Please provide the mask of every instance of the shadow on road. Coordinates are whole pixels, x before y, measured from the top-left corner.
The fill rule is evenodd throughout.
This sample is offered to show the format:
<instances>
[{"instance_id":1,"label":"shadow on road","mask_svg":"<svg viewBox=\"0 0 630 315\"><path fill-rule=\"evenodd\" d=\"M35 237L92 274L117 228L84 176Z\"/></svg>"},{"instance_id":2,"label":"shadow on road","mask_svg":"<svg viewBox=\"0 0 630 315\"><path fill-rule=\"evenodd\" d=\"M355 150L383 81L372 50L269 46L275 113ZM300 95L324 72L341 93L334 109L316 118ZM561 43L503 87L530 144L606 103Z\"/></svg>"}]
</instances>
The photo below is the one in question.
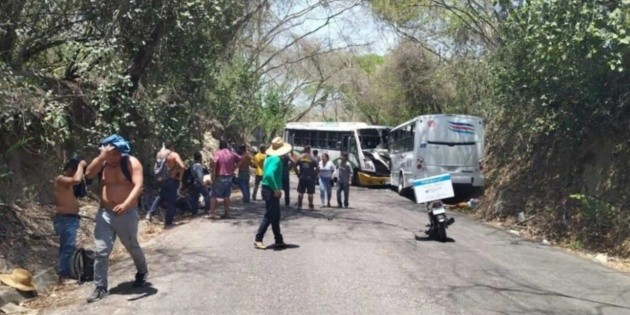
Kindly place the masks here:
<instances>
[{"instance_id":1,"label":"shadow on road","mask_svg":"<svg viewBox=\"0 0 630 315\"><path fill-rule=\"evenodd\" d=\"M129 281L121 283L117 286L109 290L109 293L113 295L138 295L128 299L128 301L134 301L154 295L159 291L151 285L150 281L146 283L145 286L137 288L132 286L133 281Z\"/></svg>"},{"instance_id":2,"label":"shadow on road","mask_svg":"<svg viewBox=\"0 0 630 315\"><path fill-rule=\"evenodd\" d=\"M293 244L287 244L284 246L269 245L266 249L271 249L275 251L280 251L288 249L296 249L300 247L299 245Z\"/></svg>"},{"instance_id":3,"label":"shadow on road","mask_svg":"<svg viewBox=\"0 0 630 315\"><path fill-rule=\"evenodd\" d=\"M426 242L430 241L434 241L438 242L439 240L429 236L420 236L416 234L415 236L415 240L418 241ZM457 242L453 239L449 237L447 237L445 242L443 243L454 243Z\"/></svg>"}]
</instances>

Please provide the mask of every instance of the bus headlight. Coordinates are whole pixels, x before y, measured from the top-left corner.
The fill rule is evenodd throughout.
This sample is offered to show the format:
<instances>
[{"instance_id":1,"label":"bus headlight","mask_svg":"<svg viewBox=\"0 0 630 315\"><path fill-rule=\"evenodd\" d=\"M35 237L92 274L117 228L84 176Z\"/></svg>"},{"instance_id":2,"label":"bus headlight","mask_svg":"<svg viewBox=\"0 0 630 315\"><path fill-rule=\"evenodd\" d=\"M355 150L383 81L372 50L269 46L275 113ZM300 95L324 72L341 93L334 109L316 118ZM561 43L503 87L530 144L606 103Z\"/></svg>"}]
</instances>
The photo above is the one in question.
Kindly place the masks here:
<instances>
[{"instance_id":1,"label":"bus headlight","mask_svg":"<svg viewBox=\"0 0 630 315\"><path fill-rule=\"evenodd\" d=\"M365 167L365 171L375 172L375 166L373 162L374 161L368 160L370 159L365 159L364 162Z\"/></svg>"}]
</instances>

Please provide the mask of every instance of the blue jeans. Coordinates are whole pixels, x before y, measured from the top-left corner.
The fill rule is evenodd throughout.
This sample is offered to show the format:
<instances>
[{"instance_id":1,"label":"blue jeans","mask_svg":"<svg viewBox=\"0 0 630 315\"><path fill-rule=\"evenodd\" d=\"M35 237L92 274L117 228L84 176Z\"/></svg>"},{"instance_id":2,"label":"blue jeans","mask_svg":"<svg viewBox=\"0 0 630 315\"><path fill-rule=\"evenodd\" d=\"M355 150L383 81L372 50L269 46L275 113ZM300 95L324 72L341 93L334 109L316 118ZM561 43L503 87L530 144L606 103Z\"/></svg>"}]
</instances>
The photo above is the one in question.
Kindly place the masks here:
<instances>
[{"instance_id":1,"label":"blue jeans","mask_svg":"<svg viewBox=\"0 0 630 315\"><path fill-rule=\"evenodd\" d=\"M250 201L250 189L249 185L250 179L250 175L249 171L239 171L238 176L238 181L243 197L243 203L249 203Z\"/></svg>"},{"instance_id":2,"label":"blue jeans","mask_svg":"<svg viewBox=\"0 0 630 315\"><path fill-rule=\"evenodd\" d=\"M165 225L169 225L173 224L174 217L176 213L176 202L178 195L179 181L175 179L170 179L163 183L160 189L160 194L156 198L150 208L149 213L152 214L156 211L160 201L163 197L167 202L167 209L165 217Z\"/></svg>"},{"instance_id":3,"label":"blue jeans","mask_svg":"<svg viewBox=\"0 0 630 315\"><path fill-rule=\"evenodd\" d=\"M57 215L54 220L54 230L56 234L60 236L60 242L58 264L58 275L64 277L69 277L71 274L71 267L70 262L74 252L76 249L76 237L79 226L79 215L71 216Z\"/></svg>"},{"instance_id":4,"label":"blue jeans","mask_svg":"<svg viewBox=\"0 0 630 315\"><path fill-rule=\"evenodd\" d=\"M339 181L337 183L337 202L339 207L343 206L342 205L342 191L344 197L343 201L343 205L347 208L349 205L349 199L348 201L349 195L349 183L346 183Z\"/></svg>"},{"instance_id":5,"label":"blue jeans","mask_svg":"<svg viewBox=\"0 0 630 315\"><path fill-rule=\"evenodd\" d=\"M283 238L280 229L280 221L281 217L280 208L280 202L279 198L275 196L272 190L265 186L263 186L261 191L262 197L265 201L266 212L259 227L258 231L255 238L255 241L262 242L265 234L270 224L271 225L275 240L276 244L283 244Z\"/></svg>"},{"instance_id":6,"label":"blue jeans","mask_svg":"<svg viewBox=\"0 0 630 315\"><path fill-rule=\"evenodd\" d=\"M202 184L194 184L190 191L190 198L191 210L192 214L197 214L199 205L199 195L203 196L204 200L204 212L207 212L210 208L210 193L206 186Z\"/></svg>"},{"instance_id":7,"label":"blue jeans","mask_svg":"<svg viewBox=\"0 0 630 315\"><path fill-rule=\"evenodd\" d=\"M319 180L320 192L320 196L322 204L325 205L330 204L331 199L332 195L332 178L320 177Z\"/></svg>"}]
</instances>

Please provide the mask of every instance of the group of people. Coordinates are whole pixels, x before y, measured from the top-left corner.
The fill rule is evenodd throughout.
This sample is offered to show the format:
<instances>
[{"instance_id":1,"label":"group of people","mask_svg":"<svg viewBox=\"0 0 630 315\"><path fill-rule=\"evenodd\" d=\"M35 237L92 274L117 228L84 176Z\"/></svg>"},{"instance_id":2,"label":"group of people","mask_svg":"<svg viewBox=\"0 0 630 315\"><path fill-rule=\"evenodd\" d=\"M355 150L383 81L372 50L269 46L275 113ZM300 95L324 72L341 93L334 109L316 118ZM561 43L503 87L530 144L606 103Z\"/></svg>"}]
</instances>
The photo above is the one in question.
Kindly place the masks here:
<instances>
[{"instance_id":1,"label":"group of people","mask_svg":"<svg viewBox=\"0 0 630 315\"><path fill-rule=\"evenodd\" d=\"M313 201L316 181L319 183L320 191L320 196L322 207L331 207L332 191L333 185L337 184L337 205L339 208L344 207L349 208L349 192L350 180L353 175L353 170L348 160L348 156L347 152L342 152L339 163L336 167L326 152L318 156L316 150L311 153L311 146L305 146L303 155L294 161L295 169L299 179L297 190L298 192L298 210L302 209L304 193L308 194L309 209L314 210L314 205Z\"/></svg>"},{"instance_id":2,"label":"group of people","mask_svg":"<svg viewBox=\"0 0 630 315\"><path fill-rule=\"evenodd\" d=\"M111 135L100 142L100 152L90 163L72 159L64 165L62 174L54 180L54 197L56 214L54 220L54 230L60 237L60 247L58 265L59 278L62 283L71 278L70 261L75 249L76 236L79 225L79 206L74 189L84 178L91 179L98 178L100 183L100 205L95 218L94 236L95 254L93 279L96 289L88 296L87 301L92 303L107 296L109 260L117 236L131 256L137 271L132 287L141 287L145 285L148 271L144 253L138 241L138 201L143 191L144 175L142 164L136 157L130 155L131 147L125 139L117 135Z\"/></svg>"},{"instance_id":3,"label":"group of people","mask_svg":"<svg viewBox=\"0 0 630 315\"><path fill-rule=\"evenodd\" d=\"M168 175L165 180L161 181L159 194L152 203L146 216L149 220L163 200L166 204L166 210L164 227L168 229L174 227L174 218L176 213L177 201L181 192L187 191L189 211L194 215L199 214L199 198L203 197L204 202L203 213L211 212L208 217L215 220L219 199L223 199L224 213L220 218L229 218L230 196L235 176L244 194L243 203L249 203L249 186L251 157L247 151L245 146L241 146L237 152L232 151L228 146L227 142L222 140L219 144L219 149L214 155L210 162L210 170L212 170L212 176L208 176L210 172L204 166L201 152L194 152L194 160L188 169L177 152L172 142L167 141L156 155L156 168L163 163ZM213 185L208 189L209 182ZM208 178L213 178L212 182Z\"/></svg>"},{"instance_id":4,"label":"group of people","mask_svg":"<svg viewBox=\"0 0 630 315\"><path fill-rule=\"evenodd\" d=\"M330 206L333 181L337 183L337 202L339 207L348 207L349 186L353 168L349 165L347 153L342 153L339 164L335 167L325 152L320 159L312 154L308 146L299 157L294 154L291 145L284 143L280 137L274 139L268 148L263 146L252 158L244 145L235 152L230 149L226 141L220 141L219 148L210 161L210 169L213 177L211 191L207 187L208 182L200 151L195 153L192 165L187 169L181 157L176 151L172 142L167 141L157 154L155 172L164 168L164 175L160 181L160 194L152 203L147 216L151 217L162 199L166 202L165 228L173 227L178 195L186 169L189 174L189 196L192 213L197 213L199 208L199 197L204 196L204 212L210 212L208 218L215 219L218 199L223 199L224 211L222 218L229 218L230 197L234 176L243 192L243 203L250 203L249 183L250 179L250 167L255 168L255 183L250 199L256 201L259 187L266 211L255 237L255 248L265 248L262 241L266 231L271 224L277 246L285 246L280 230L280 200L284 191L286 206L290 206L289 173L294 169L298 177L298 209L302 208L304 193L308 194L309 209L314 209L313 200L315 182L319 181L323 206ZM73 158L65 164L62 173L54 180L54 193L55 209L54 228L60 239L58 274L62 283L71 278L70 261L76 247L76 237L79 224L79 204L75 193L76 187L87 179L99 178L100 186L100 206L95 218L94 239L95 250L94 273L95 290L87 299L88 303L100 300L108 294L108 283L107 279L110 255L117 236L129 253L137 269L133 287L143 287L146 282L148 269L144 253L138 241L138 206L144 183L144 173L142 165L138 159L130 154L132 149L126 139L118 135L111 135L100 142L99 148L100 152L90 163Z\"/></svg>"},{"instance_id":5,"label":"group of people","mask_svg":"<svg viewBox=\"0 0 630 315\"><path fill-rule=\"evenodd\" d=\"M263 161L261 170L257 168L257 177L252 199L255 199L259 183L262 187L261 194L265 204L266 211L255 237L254 247L258 249L265 249L266 247L263 243L263 238L270 224L272 228L276 248L286 246L280 228L280 199L284 190L285 196L285 205L290 206L289 191L290 193L289 178L290 170L294 169L299 179L298 186L298 211L302 208L304 194L308 194L309 209L314 210L313 202L315 189L315 180L319 180L322 205L330 207L331 194L333 181L338 183L337 199L338 207L342 207L341 191L344 191L344 206L348 208L349 186L352 175L352 168L349 163L347 153L343 152L338 167L334 166L327 153L322 154L320 161L312 152L308 145L300 157L296 157L292 150L292 146L283 142L282 138L278 137L272 140L271 148L263 149L254 156L254 160L257 166Z\"/></svg>"}]
</instances>

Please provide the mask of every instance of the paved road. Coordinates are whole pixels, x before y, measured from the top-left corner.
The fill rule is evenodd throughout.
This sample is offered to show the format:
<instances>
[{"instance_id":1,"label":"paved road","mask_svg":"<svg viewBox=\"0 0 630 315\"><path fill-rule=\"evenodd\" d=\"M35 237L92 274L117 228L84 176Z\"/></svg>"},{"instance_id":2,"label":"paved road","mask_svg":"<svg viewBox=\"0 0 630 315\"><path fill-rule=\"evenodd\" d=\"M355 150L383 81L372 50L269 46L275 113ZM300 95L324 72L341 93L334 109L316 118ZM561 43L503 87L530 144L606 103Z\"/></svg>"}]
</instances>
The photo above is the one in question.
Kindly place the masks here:
<instances>
[{"instance_id":1,"label":"paved road","mask_svg":"<svg viewBox=\"0 0 630 315\"><path fill-rule=\"evenodd\" d=\"M281 251L253 249L253 239L264 207L260 202L247 207L236 205L235 219L212 222L201 218L171 230L146 244L152 286L140 291L132 290L129 285L135 271L128 257L114 266L110 279L111 295L102 301L89 305L84 302L93 287L84 286L74 292L78 304L46 310L43 314L249 314L254 313L287 314L385 314L630 314L630 276L556 249L534 243L455 214L456 222L448 231L452 242L441 243L424 239L422 231L428 219L414 203L388 190L359 189L351 191L351 209L319 209L313 212L283 210L282 227L286 242L294 246ZM265 242L270 244L274 239L269 229Z\"/></svg>"}]
</instances>

